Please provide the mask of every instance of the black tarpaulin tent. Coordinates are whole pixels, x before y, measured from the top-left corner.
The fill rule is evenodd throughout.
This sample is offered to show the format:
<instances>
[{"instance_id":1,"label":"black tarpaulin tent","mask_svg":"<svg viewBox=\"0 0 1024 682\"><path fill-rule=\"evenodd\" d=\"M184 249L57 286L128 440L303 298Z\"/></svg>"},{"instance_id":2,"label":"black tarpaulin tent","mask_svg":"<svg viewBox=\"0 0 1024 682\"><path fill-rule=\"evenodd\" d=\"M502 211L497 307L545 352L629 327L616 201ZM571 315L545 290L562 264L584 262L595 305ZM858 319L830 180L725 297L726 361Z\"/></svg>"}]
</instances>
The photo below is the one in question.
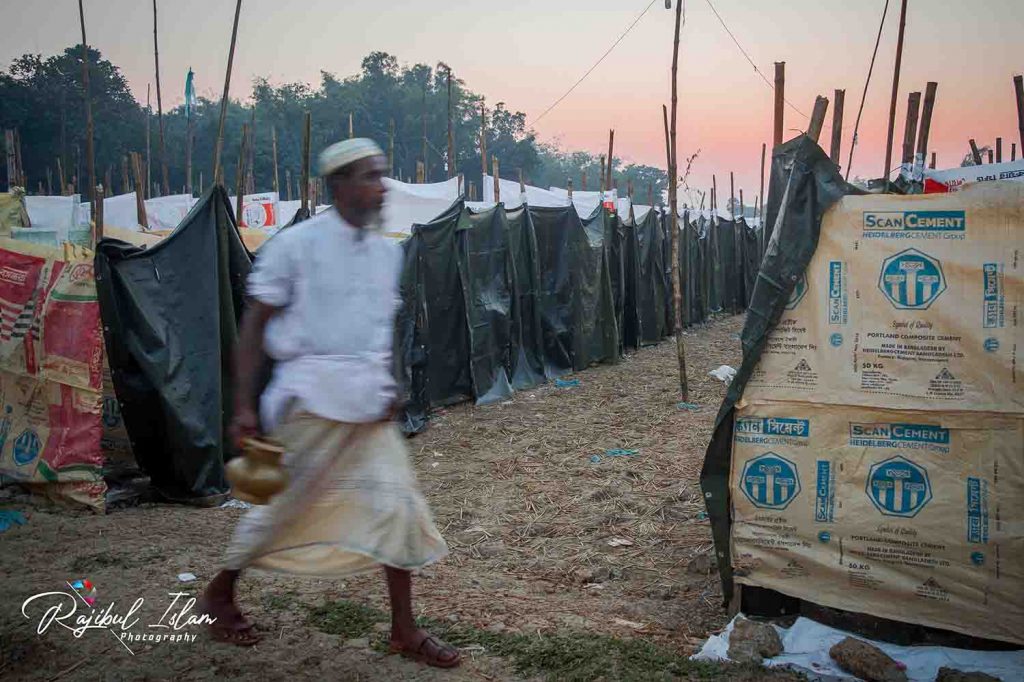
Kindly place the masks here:
<instances>
[{"instance_id":1,"label":"black tarpaulin tent","mask_svg":"<svg viewBox=\"0 0 1024 682\"><path fill-rule=\"evenodd\" d=\"M155 246L144 249L110 238L99 242L95 259L97 285L111 377L135 456L157 491L170 500L198 502L225 493L226 428L231 412L230 358L237 339L237 323L242 309L245 279L252 261L237 232L226 192L220 186L207 191L175 231Z\"/></svg>"}]
</instances>

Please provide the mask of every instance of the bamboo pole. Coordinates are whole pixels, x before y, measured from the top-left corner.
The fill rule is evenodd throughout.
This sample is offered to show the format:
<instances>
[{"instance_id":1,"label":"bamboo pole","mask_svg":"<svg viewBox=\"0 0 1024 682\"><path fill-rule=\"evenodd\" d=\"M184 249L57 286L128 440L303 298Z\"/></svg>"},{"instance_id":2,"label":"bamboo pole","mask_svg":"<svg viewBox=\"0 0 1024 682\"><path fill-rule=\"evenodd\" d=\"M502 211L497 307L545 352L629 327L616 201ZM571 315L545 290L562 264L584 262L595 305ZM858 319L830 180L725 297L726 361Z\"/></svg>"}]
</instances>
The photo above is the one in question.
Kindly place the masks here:
<instances>
[{"instance_id":1,"label":"bamboo pole","mask_svg":"<svg viewBox=\"0 0 1024 682\"><path fill-rule=\"evenodd\" d=\"M395 123L393 117L389 122L388 154L388 177L394 178L394 163L395 153L394 155L395 148L394 144L395 130Z\"/></svg>"},{"instance_id":2,"label":"bamboo pole","mask_svg":"<svg viewBox=\"0 0 1024 682\"><path fill-rule=\"evenodd\" d=\"M1017 153L1017 143L1013 142L1015 143L1011 143L1011 162L1016 161ZM48 170L48 179L49 177L49 168Z\"/></svg>"},{"instance_id":3,"label":"bamboo pole","mask_svg":"<svg viewBox=\"0 0 1024 682\"><path fill-rule=\"evenodd\" d=\"M500 192L500 166L498 157L494 156L492 160L492 165L494 196L495 203L497 204L501 203Z\"/></svg>"},{"instance_id":4,"label":"bamboo pole","mask_svg":"<svg viewBox=\"0 0 1024 682\"><path fill-rule=\"evenodd\" d=\"M728 207L729 213L731 217L735 218L735 198L734 173L730 170L730 199Z\"/></svg>"},{"instance_id":5,"label":"bamboo pole","mask_svg":"<svg viewBox=\"0 0 1024 682\"><path fill-rule=\"evenodd\" d=\"M973 160L975 164L981 166L983 162L981 154L973 137L969 142Z\"/></svg>"},{"instance_id":6,"label":"bamboo pole","mask_svg":"<svg viewBox=\"0 0 1024 682\"><path fill-rule=\"evenodd\" d=\"M144 185L144 198L149 198L151 190L151 113L151 105L150 84L147 83L147 102L145 131L146 137L146 153L144 171L145 182Z\"/></svg>"},{"instance_id":7,"label":"bamboo pole","mask_svg":"<svg viewBox=\"0 0 1024 682\"><path fill-rule=\"evenodd\" d=\"M522 168L518 168L518 178L520 190L521 197L525 197L526 191L523 173Z\"/></svg>"},{"instance_id":8,"label":"bamboo pole","mask_svg":"<svg viewBox=\"0 0 1024 682\"><path fill-rule=\"evenodd\" d=\"M109 164L105 173L104 182L104 192L108 188L113 188L113 179L112 181L113 173L112 168Z\"/></svg>"},{"instance_id":9,"label":"bamboo pole","mask_svg":"<svg viewBox=\"0 0 1024 682\"><path fill-rule=\"evenodd\" d=\"M587 191L587 174L586 169L581 169L581 191Z\"/></svg>"},{"instance_id":10,"label":"bamboo pole","mask_svg":"<svg viewBox=\"0 0 1024 682\"><path fill-rule=\"evenodd\" d=\"M930 166L931 170L936 168L936 161L937 161L935 152L932 152L931 157Z\"/></svg>"},{"instance_id":11,"label":"bamboo pole","mask_svg":"<svg viewBox=\"0 0 1024 682\"><path fill-rule=\"evenodd\" d=\"M715 173L712 176L712 185L711 204L711 208L713 212L717 213L718 206L717 201L717 179Z\"/></svg>"},{"instance_id":12,"label":"bamboo pole","mask_svg":"<svg viewBox=\"0 0 1024 682\"><path fill-rule=\"evenodd\" d=\"M272 127L272 145L273 167L273 192L277 193L280 198L279 174L278 151L276 127Z\"/></svg>"},{"instance_id":13,"label":"bamboo pole","mask_svg":"<svg viewBox=\"0 0 1024 682\"><path fill-rule=\"evenodd\" d=\"M66 193L67 184L65 175L61 159L58 157L56 161L57 169L58 180L60 184L60 195L64 196Z\"/></svg>"},{"instance_id":14,"label":"bamboo pole","mask_svg":"<svg viewBox=\"0 0 1024 682\"><path fill-rule=\"evenodd\" d=\"M144 197L142 189L145 184L142 172L142 164L140 156L137 152L131 152L130 154L136 192L135 193L138 224L144 228L148 229L148 221L145 208Z\"/></svg>"},{"instance_id":15,"label":"bamboo pole","mask_svg":"<svg viewBox=\"0 0 1024 682\"><path fill-rule=\"evenodd\" d=\"M988 164L991 164L990 165L994 163L993 153L992 149L989 149L987 153L988 159Z\"/></svg>"},{"instance_id":16,"label":"bamboo pole","mask_svg":"<svg viewBox=\"0 0 1024 682\"><path fill-rule=\"evenodd\" d=\"M845 94L845 89L835 89L834 94L832 132L830 155L831 160L838 166L840 162Z\"/></svg>"},{"instance_id":17,"label":"bamboo pole","mask_svg":"<svg viewBox=\"0 0 1024 682\"><path fill-rule=\"evenodd\" d=\"M27 179L25 175L21 151L21 143L19 130L16 127L13 132L13 141L15 165L15 177L17 185L27 190L28 184Z\"/></svg>"},{"instance_id":18,"label":"bamboo pole","mask_svg":"<svg viewBox=\"0 0 1024 682\"><path fill-rule=\"evenodd\" d=\"M215 143L213 165L214 173L213 180L214 184L221 184L223 180L223 171L221 165L221 153L228 101L230 83L237 33L240 12L242 0L237 0L234 18L227 65L224 88L222 96L218 131Z\"/></svg>"},{"instance_id":19,"label":"bamboo pole","mask_svg":"<svg viewBox=\"0 0 1024 682\"><path fill-rule=\"evenodd\" d=\"M166 159L165 148L164 129L162 117L162 102L160 78L157 21L157 0L153 0L153 25L156 84L158 108L158 119L159 149L162 178L162 190L164 195L170 195L170 190L168 175L168 169Z\"/></svg>"},{"instance_id":20,"label":"bamboo pole","mask_svg":"<svg viewBox=\"0 0 1024 682\"><path fill-rule=\"evenodd\" d=\"M128 161L127 155L122 155L121 162L122 193L123 194L128 194L131 190L131 183L129 178Z\"/></svg>"},{"instance_id":21,"label":"bamboo pole","mask_svg":"<svg viewBox=\"0 0 1024 682\"><path fill-rule=\"evenodd\" d=\"M1017 75L1013 78L1015 90L1015 98L1018 123L1019 138L1022 154L1024 154L1024 75Z\"/></svg>"},{"instance_id":22,"label":"bamboo pole","mask_svg":"<svg viewBox=\"0 0 1024 682\"><path fill-rule=\"evenodd\" d=\"M602 203L604 199L604 194L607 189L607 183L606 185L607 177L606 164L604 154L600 158L600 165L599 186L601 194Z\"/></svg>"},{"instance_id":23,"label":"bamboo pole","mask_svg":"<svg viewBox=\"0 0 1024 682\"><path fill-rule=\"evenodd\" d=\"M290 169L286 169L286 183L287 201L293 201L292 182L292 178Z\"/></svg>"},{"instance_id":24,"label":"bamboo pole","mask_svg":"<svg viewBox=\"0 0 1024 682\"><path fill-rule=\"evenodd\" d=\"M906 116L901 162L905 166L913 161L915 150L915 140L917 132L918 119L920 108L921 92L911 92L908 97L908 102Z\"/></svg>"},{"instance_id":25,"label":"bamboo pole","mask_svg":"<svg viewBox=\"0 0 1024 682\"><path fill-rule=\"evenodd\" d=\"M416 172L416 183L421 184L425 182L425 170L423 161L417 161Z\"/></svg>"},{"instance_id":26,"label":"bamboo pole","mask_svg":"<svg viewBox=\"0 0 1024 682\"><path fill-rule=\"evenodd\" d=\"M829 102L827 98L820 96L816 98L808 129L807 134L814 142L818 142L825 118Z\"/></svg>"},{"instance_id":27,"label":"bamboo pole","mask_svg":"<svg viewBox=\"0 0 1024 682\"><path fill-rule=\"evenodd\" d=\"M928 82L926 88L924 98L918 134L917 150L914 161L915 165L915 177L918 177L917 168L919 167L923 170L924 164L927 157L931 123L937 91L937 82Z\"/></svg>"},{"instance_id":28,"label":"bamboo pole","mask_svg":"<svg viewBox=\"0 0 1024 682\"><path fill-rule=\"evenodd\" d=\"M448 147L447 162L447 179L455 177L456 171L455 152L453 126L452 82L451 78L452 74L450 66L448 67L446 76L447 86L447 143Z\"/></svg>"},{"instance_id":29,"label":"bamboo pole","mask_svg":"<svg viewBox=\"0 0 1024 682\"><path fill-rule=\"evenodd\" d=\"M14 139L14 131L10 129L5 129L4 134L6 157L6 166L8 186L8 192L11 192L18 184L15 150Z\"/></svg>"},{"instance_id":30,"label":"bamboo pole","mask_svg":"<svg viewBox=\"0 0 1024 682\"><path fill-rule=\"evenodd\" d=\"M82 60L83 90L86 118L86 158L89 181L88 185L92 207L92 213L95 214L95 191L96 183L94 149L94 129L90 87L88 46L85 27L83 1L79 0L80 21L82 37Z\"/></svg>"},{"instance_id":31,"label":"bamboo pole","mask_svg":"<svg viewBox=\"0 0 1024 682\"><path fill-rule=\"evenodd\" d=\"M573 181L570 176L567 180L567 195L570 202L572 204L573 196Z\"/></svg>"},{"instance_id":32,"label":"bamboo pole","mask_svg":"<svg viewBox=\"0 0 1024 682\"><path fill-rule=\"evenodd\" d=\"M427 125L427 109L426 102L427 84L424 82L423 90L422 109L421 113L422 135L422 156L423 168L422 179L418 182L427 183L428 171L427 167L428 161L428 148Z\"/></svg>"},{"instance_id":33,"label":"bamboo pole","mask_svg":"<svg viewBox=\"0 0 1024 682\"><path fill-rule=\"evenodd\" d=\"M243 200L243 196L245 192L245 181L247 150L248 128L248 124L243 124L239 151L239 155L236 167L236 193L235 216L236 226L241 227L243 218L242 214Z\"/></svg>"},{"instance_id":34,"label":"bamboo pole","mask_svg":"<svg viewBox=\"0 0 1024 682\"><path fill-rule=\"evenodd\" d=\"M488 157L487 152L486 125L486 112L484 100L481 100L481 117L480 140L481 160L482 180L488 174L487 161Z\"/></svg>"},{"instance_id":35,"label":"bamboo pole","mask_svg":"<svg viewBox=\"0 0 1024 682\"><path fill-rule=\"evenodd\" d=\"M47 165L46 172L46 192L48 196L53 194L52 187L52 175L51 168Z\"/></svg>"},{"instance_id":36,"label":"bamboo pole","mask_svg":"<svg viewBox=\"0 0 1024 682\"><path fill-rule=\"evenodd\" d=\"M882 177L888 190L889 175L891 167L896 110L903 50L907 9L907 0L902 0L897 43L897 47L887 131L887 138L884 173Z\"/></svg>"},{"instance_id":37,"label":"bamboo pole","mask_svg":"<svg viewBox=\"0 0 1024 682\"><path fill-rule=\"evenodd\" d=\"M311 114L308 110L304 116L304 121L302 147L302 161L300 190L301 194L301 207L304 212L310 210L309 202L310 198L309 193L310 164L311 142Z\"/></svg>"},{"instance_id":38,"label":"bamboo pole","mask_svg":"<svg viewBox=\"0 0 1024 682\"><path fill-rule=\"evenodd\" d=\"M469 201L473 201L473 202L477 201L476 186L474 181L470 181L468 187L468 191Z\"/></svg>"},{"instance_id":39,"label":"bamboo pole","mask_svg":"<svg viewBox=\"0 0 1024 682\"><path fill-rule=\"evenodd\" d=\"M995 141L995 163L1002 163L1002 137L997 137Z\"/></svg>"},{"instance_id":40,"label":"bamboo pole","mask_svg":"<svg viewBox=\"0 0 1024 682\"><path fill-rule=\"evenodd\" d=\"M607 178L606 176L605 186L610 190L612 186L613 170L613 165L614 133L613 129L609 131L609 140L607 162Z\"/></svg>"},{"instance_id":41,"label":"bamboo pole","mask_svg":"<svg viewBox=\"0 0 1024 682\"><path fill-rule=\"evenodd\" d=\"M785 61L781 62L775 62L774 106L773 129L773 147L779 145L783 142L784 130L784 112L785 100L784 96L785 84Z\"/></svg>"},{"instance_id":42,"label":"bamboo pole","mask_svg":"<svg viewBox=\"0 0 1024 682\"><path fill-rule=\"evenodd\" d=\"M193 130L192 109L189 105L186 126L185 168L185 193L191 196L193 192L193 182L192 184L193 170L192 161L193 157L194 135Z\"/></svg>"},{"instance_id":43,"label":"bamboo pole","mask_svg":"<svg viewBox=\"0 0 1024 682\"><path fill-rule=\"evenodd\" d=\"M248 138L246 146L246 160L245 165L246 169L245 176L245 184L246 194L250 194L255 193L254 171L255 163L254 151L255 145L255 112L256 108L254 103L250 113L250 121L248 129Z\"/></svg>"},{"instance_id":44,"label":"bamboo pole","mask_svg":"<svg viewBox=\"0 0 1024 682\"><path fill-rule=\"evenodd\" d=\"M92 238L92 243L93 249L99 241L103 239L104 233L104 199L105 193L104 188L102 185L95 188L96 204L96 212L94 216L94 226Z\"/></svg>"},{"instance_id":45,"label":"bamboo pole","mask_svg":"<svg viewBox=\"0 0 1024 682\"><path fill-rule=\"evenodd\" d=\"M761 213L757 214L761 220L762 240L763 242L764 228L763 222L764 200L765 166L766 158L766 144L763 142L761 153L760 178L760 188L758 197ZM761 247L762 256L764 244L762 242Z\"/></svg>"},{"instance_id":46,"label":"bamboo pole","mask_svg":"<svg viewBox=\"0 0 1024 682\"><path fill-rule=\"evenodd\" d=\"M669 197L670 209L671 259L670 266L674 306L673 333L676 338L681 397L684 402L688 401L689 396L683 333L684 315L683 302L685 298L679 261L678 193L677 140L678 88L677 78L678 74L679 40L683 0L676 0L672 63L671 70L671 111L669 151L670 171Z\"/></svg>"}]
</instances>

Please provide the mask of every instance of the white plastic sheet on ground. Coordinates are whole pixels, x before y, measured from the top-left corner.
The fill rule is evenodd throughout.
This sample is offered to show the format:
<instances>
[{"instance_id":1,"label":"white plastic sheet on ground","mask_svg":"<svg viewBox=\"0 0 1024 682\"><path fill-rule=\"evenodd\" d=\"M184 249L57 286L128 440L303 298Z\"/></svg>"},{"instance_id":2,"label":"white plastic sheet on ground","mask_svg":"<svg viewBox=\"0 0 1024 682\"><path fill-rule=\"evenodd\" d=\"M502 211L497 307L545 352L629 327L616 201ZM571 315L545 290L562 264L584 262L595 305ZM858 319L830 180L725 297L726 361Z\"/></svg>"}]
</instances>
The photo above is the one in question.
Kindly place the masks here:
<instances>
[{"instance_id":1,"label":"white plastic sheet on ground","mask_svg":"<svg viewBox=\"0 0 1024 682\"><path fill-rule=\"evenodd\" d=\"M763 664L770 667L790 667L805 673L810 680L853 680L857 678L843 671L829 656L829 649L848 636L856 637L877 647L895 660L906 666L906 674L911 682L933 682L940 667L947 667L966 672L982 672L1007 681L1024 679L1024 651L977 651L935 646L906 647L875 641L820 624L808 618L801 617L788 629L775 626L782 639L785 652L771 659L764 659ZM720 634L711 636L699 652L690 658L702 661L727 661L730 637L736 618Z\"/></svg>"}]
</instances>

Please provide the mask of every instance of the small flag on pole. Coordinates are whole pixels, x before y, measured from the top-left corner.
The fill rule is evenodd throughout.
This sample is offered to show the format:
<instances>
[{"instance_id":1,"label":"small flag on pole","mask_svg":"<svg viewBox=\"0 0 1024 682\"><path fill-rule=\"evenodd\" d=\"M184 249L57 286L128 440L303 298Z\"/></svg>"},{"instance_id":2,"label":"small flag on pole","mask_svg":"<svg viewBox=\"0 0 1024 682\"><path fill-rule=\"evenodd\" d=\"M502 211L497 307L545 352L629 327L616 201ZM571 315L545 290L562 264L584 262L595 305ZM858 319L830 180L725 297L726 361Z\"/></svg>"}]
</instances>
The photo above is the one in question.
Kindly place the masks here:
<instances>
[{"instance_id":1,"label":"small flag on pole","mask_svg":"<svg viewBox=\"0 0 1024 682\"><path fill-rule=\"evenodd\" d=\"M187 74L185 85L185 108L186 118L190 118L197 103L194 84L194 73L190 68Z\"/></svg>"}]
</instances>

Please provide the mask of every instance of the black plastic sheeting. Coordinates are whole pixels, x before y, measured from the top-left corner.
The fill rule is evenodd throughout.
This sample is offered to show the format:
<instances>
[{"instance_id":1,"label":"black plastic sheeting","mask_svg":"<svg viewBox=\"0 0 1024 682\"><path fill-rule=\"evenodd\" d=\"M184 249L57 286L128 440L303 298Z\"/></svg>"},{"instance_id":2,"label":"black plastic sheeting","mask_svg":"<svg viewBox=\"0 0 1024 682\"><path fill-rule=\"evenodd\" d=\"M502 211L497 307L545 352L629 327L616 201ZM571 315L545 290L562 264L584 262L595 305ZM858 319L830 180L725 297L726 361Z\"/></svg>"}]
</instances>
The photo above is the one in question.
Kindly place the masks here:
<instances>
[{"instance_id":1,"label":"black plastic sheeting","mask_svg":"<svg viewBox=\"0 0 1024 682\"><path fill-rule=\"evenodd\" d=\"M244 284L252 261L237 232L226 192L220 186L207 191L172 234L150 249L107 238L98 243L95 261L97 286L109 367L126 428L139 465L159 493L170 500L193 501L225 493L224 461L233 453L226 452L226 431L232 408L230 359L237 339L237 323L243 306Z\"/></svg>"},{"instance_id":2,"label":"black plastic sheeting","mask_svg":"<svg viewBox=\"0 0 1024 682\"><path fill-rule=\"evenodd\" d=\"M826 153L810 138L803 135L776 148L773 154L767 216L774 222L775 231L768 243L754 286L742 336L743 362L729 388L716 419L716 427L703 464L701 484L712 528L725 602L729 603L733 594L733 575L730 563L730 502L729 476L733 436L733 413L746 385L764 350L768 336L778 323L793 288L816 250L823 216L826 210L845 195L863 193L846 183Z\"/></svg>"},{"instance_id":3,"label":"black plastic sheeting","mask_svg":"<svg viewBox=\"0 0 1024 682\"><path fill-rule=\"evenodd\" d=\"M407 406L403 428L410 433L423 429L431 409L471 399L484 403L507 399L512 393L602 362L617 362L624 350L657 343L672 332L672 299L668 265L671 255L667 217L652 209L641 221L600 208L583 219L571 208L500 207L473 213L459 200L431 223L415 226L403 244L405 264L400 284L401 304L395 320L395 372ZM101 241L96 258L99 293L114 384L140 464L160 491L170 499L193 500L224 492L225 431L231 412L230 360L252 258L239 238L224 189L210 190L170 237L148 250L114 240ZM690 244L686 294L689 324L701 323L727 299L730 313L742 310L750 258L743 259L740 247L720 249L714 234L727 231L737 244L740 227L682 216L680 224ZM299 211L289 225L308 217Z\"/></svg>"}]
</instances>

